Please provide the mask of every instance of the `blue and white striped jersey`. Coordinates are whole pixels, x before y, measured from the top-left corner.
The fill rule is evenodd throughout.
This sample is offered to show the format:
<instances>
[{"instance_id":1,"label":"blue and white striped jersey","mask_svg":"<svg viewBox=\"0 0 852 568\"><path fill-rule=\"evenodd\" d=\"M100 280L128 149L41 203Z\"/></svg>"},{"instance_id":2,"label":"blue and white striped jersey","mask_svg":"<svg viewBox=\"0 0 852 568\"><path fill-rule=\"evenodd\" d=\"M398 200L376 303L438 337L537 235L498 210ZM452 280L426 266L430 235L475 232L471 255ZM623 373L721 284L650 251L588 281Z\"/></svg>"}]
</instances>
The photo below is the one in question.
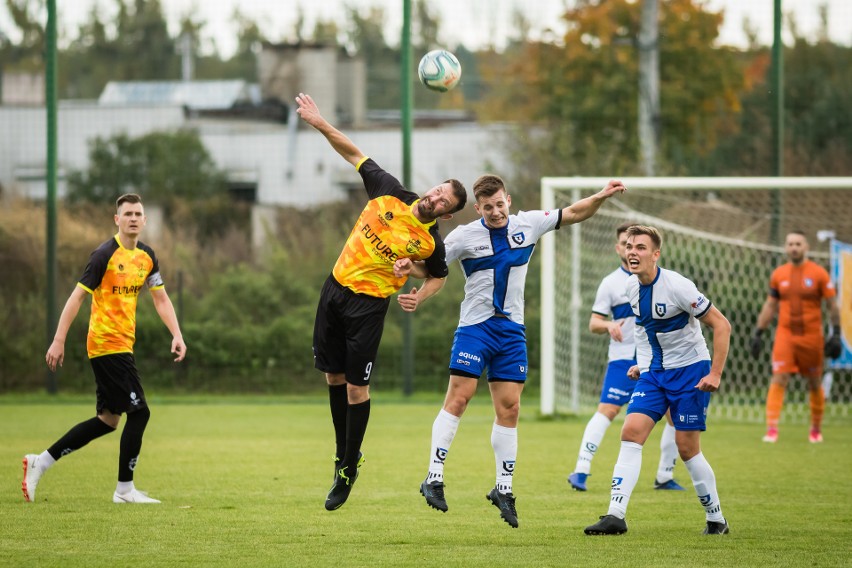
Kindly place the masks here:
<instances>
[{"instance_id":1,"label":"blue and white striped jersey","mask_svg":"<svg viewBox=\"0 0 852 568\"><path fill-rule=\"evenodd\" d=\"M636 345L634 336L635 316L628 300L626 289L626 281L632 274L620 265L616 270L604 277L599 285L592 309L593 313L618 321L623 319L622 330L622 341L618 342L610 338L608 353L608 361L623 360L634 360L636 355Z\"/></svg>"},{"instance_id":2,"label":"blue and white striped jersey","mask_svg":"<svg viewBox=\"0 0 852 568\"><path fill-rule=\"evenodd\" d=\"M460 260L465 276L465 296L461 305L459 326L468 326L482 322L497 314L519 324L524 323L524 289L528 265L538 239L548 231L558 229L561 221L561 209L556 210L520 212L509 216L507 225L499 229L489 229L482 219L455 228L444 240L447 264L456 259Z\"/></svg>"},{"instance_id":3,"label":"blue and white striped jersey","mask_svg":"<svg viewBox=\"0 0 852 568\"><path fill-rule=\"evenodd\" d=\"M710 355L697 318L705 314L713 304L697 288L693 282L674 271L658 268L657 276L650 285L641 285L636 275L631 275L626 281L627 295L633 312L636 316L635 332L638 364L641 371L681 368L703 360L710 360Z\"/></svg>"}]
</instances>

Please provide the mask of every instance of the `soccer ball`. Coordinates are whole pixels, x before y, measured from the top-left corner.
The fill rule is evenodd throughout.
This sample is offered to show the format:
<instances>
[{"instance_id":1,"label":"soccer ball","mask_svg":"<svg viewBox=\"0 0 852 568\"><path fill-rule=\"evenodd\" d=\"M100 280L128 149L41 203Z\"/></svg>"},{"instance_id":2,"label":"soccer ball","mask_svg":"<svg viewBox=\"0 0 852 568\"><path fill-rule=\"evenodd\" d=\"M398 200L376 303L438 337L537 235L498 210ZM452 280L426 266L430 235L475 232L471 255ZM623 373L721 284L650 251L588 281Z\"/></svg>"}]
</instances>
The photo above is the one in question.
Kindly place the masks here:
<instances>
[{"instance_id":1,"label":"soccer ball","mask_svg":"<svg viewBox=\"0 0 852 568\"><path fill-rule=\"evenodd\" d=\"M420 61L418 68L418 73L421 83L428 88L435 91L444 92L448 91L456 86L461 77L462 71L460 63L457 59L451 52L444 50L434 50L425 54Z\"/></svg>"}]
</instances>

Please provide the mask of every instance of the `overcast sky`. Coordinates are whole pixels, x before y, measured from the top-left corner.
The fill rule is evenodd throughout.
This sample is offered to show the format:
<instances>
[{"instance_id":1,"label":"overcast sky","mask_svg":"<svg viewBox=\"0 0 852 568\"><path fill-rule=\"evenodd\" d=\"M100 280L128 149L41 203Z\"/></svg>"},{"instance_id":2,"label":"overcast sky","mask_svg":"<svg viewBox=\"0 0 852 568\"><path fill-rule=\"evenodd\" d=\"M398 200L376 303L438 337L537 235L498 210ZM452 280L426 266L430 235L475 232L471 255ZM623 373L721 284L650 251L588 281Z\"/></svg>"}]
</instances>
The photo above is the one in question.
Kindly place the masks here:
<instances>
[{"instance_id":1,"label":"overcast sky","mask_svg":"<svg viewBox=\"0 0 852 568\"><path fill-rule=\"evenodd\" d=\"M206 50L210 51L213 39L223 55L230 56L235 48L235 29L232 17L235 6L258 22L266 36L273 41L285 41L291 39L299 8L304 13L309 30L317 19L343 19L346 5L364 8L379 5L385 7L388 30L400 30L402 18L402 0L160 0L172 31L176 30L181 17L191 14L206 21ZM442 23L442 40L451 47L461 42L471 49L493 42L500 47L511 32L512 14L517 6L522 6L537 35L549 27L559 32L559 18L566 3L573 6L574 0L430 0L430 5L440 14ZM744 47L743 21L746 17L757 30L759 42L768 46L772 40L774 0L703 0L709 10L726 12L721 34L721 43ZM817 6L825 4L829 11L829 38L838 43L852 46L852 0L782 0L782 11L794 15L800 34L814 39L820 26ZM58 0L61 27L70 31L85 20L93 5L98 5L109 15L115 0ZM4 5L0 5L0 30L10 33L8 15ZM399 32L389 31L389 40L395 42Z\"/></svg>"}]
</instances>

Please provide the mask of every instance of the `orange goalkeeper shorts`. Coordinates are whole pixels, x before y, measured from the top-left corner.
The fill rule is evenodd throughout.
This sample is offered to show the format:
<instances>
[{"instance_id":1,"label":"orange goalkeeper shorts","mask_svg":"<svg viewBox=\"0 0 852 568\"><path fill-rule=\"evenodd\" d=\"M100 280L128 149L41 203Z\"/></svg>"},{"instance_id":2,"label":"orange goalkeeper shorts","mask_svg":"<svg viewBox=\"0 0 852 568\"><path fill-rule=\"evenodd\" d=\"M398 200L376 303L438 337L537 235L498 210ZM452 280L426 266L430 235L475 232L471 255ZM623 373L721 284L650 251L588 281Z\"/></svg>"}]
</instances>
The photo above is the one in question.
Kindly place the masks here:
<instances>
[{"instance_id":1,"label":"orange goalkeeper shorts","mask_svg":"<svg viewBox=\"0 0 852 568\"><path fill-rule=\"evenodd\" d=\"M807 377L820 377L823 371L824 355L824 337L820 334L794 335L784 328L777 328L772 354L772 366L774 374L800 374Z\"/></svg>"}]
</instances>

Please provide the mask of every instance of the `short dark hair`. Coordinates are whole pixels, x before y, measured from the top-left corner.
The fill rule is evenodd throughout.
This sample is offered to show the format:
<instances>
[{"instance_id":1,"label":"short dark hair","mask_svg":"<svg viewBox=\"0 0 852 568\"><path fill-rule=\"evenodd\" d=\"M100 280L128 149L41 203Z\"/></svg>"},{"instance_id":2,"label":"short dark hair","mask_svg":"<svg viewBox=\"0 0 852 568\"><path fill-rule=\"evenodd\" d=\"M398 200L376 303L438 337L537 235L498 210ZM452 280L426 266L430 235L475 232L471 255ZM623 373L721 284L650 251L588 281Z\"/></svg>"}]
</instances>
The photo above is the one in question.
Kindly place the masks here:
<instances>
[{"instance_id":1,"label":"short dark hair","mask_svg":"<svg viewBox=\"0 0 852 568\"><path fill-rule=\"evenodd\" d=\"M486 174L479 177L473 184L473 191L475 199L478 201L480 197L491 197L499 191L505 189L504 181L499 176L492 174Z\"/></svg>"},{"instance_id":2,"label":"short dark hair","mask_svg":"<svg viewBox=\"0 0 852 568\"><path fill-rule=\"evenodd\" d=\"M618 238L622 233L627 232L630 227L636 224L637 223L631 222L626 222L621 224L615 229L615 233L618 240Z\"/></svg>"},{"instance_id":3,"label":"short dark hair","mask_svg":"<svg viewBox=\"0 0 852 568\"><path fill-rule=\"evenodd\" d=\"M454 213L464 208L467 200L467 192L465 187L458 179L451 178L444 181L444 183L451 183L453 194L458 200L458 205L449 213Z\"/></svg>"},{"instance_id":4,"label":"short dark hair","mask_svg":"<svg viewBox=\"0 0 852 568\"><path fill-rule=\"evenodd\" d=\"M138 194L132 193L124 194L117 198L116 203L116 211L118 212L122 204L127 203L137 203L142 204L142 198Z\"/></svg>"},{"instance_id":5,"label":"short dark hair","mask_svg":"<svg viewBox=\"0 0 852 568\"><path fill-rule=\"evenodd\" d=\"M658 229L654 227L642 225L631 225L627 230L628 237L632 237L640 235L645 235L649 237L655 245L656 249L660 250L662 246L662 236Z\"/></svg>"}]
</instances>

